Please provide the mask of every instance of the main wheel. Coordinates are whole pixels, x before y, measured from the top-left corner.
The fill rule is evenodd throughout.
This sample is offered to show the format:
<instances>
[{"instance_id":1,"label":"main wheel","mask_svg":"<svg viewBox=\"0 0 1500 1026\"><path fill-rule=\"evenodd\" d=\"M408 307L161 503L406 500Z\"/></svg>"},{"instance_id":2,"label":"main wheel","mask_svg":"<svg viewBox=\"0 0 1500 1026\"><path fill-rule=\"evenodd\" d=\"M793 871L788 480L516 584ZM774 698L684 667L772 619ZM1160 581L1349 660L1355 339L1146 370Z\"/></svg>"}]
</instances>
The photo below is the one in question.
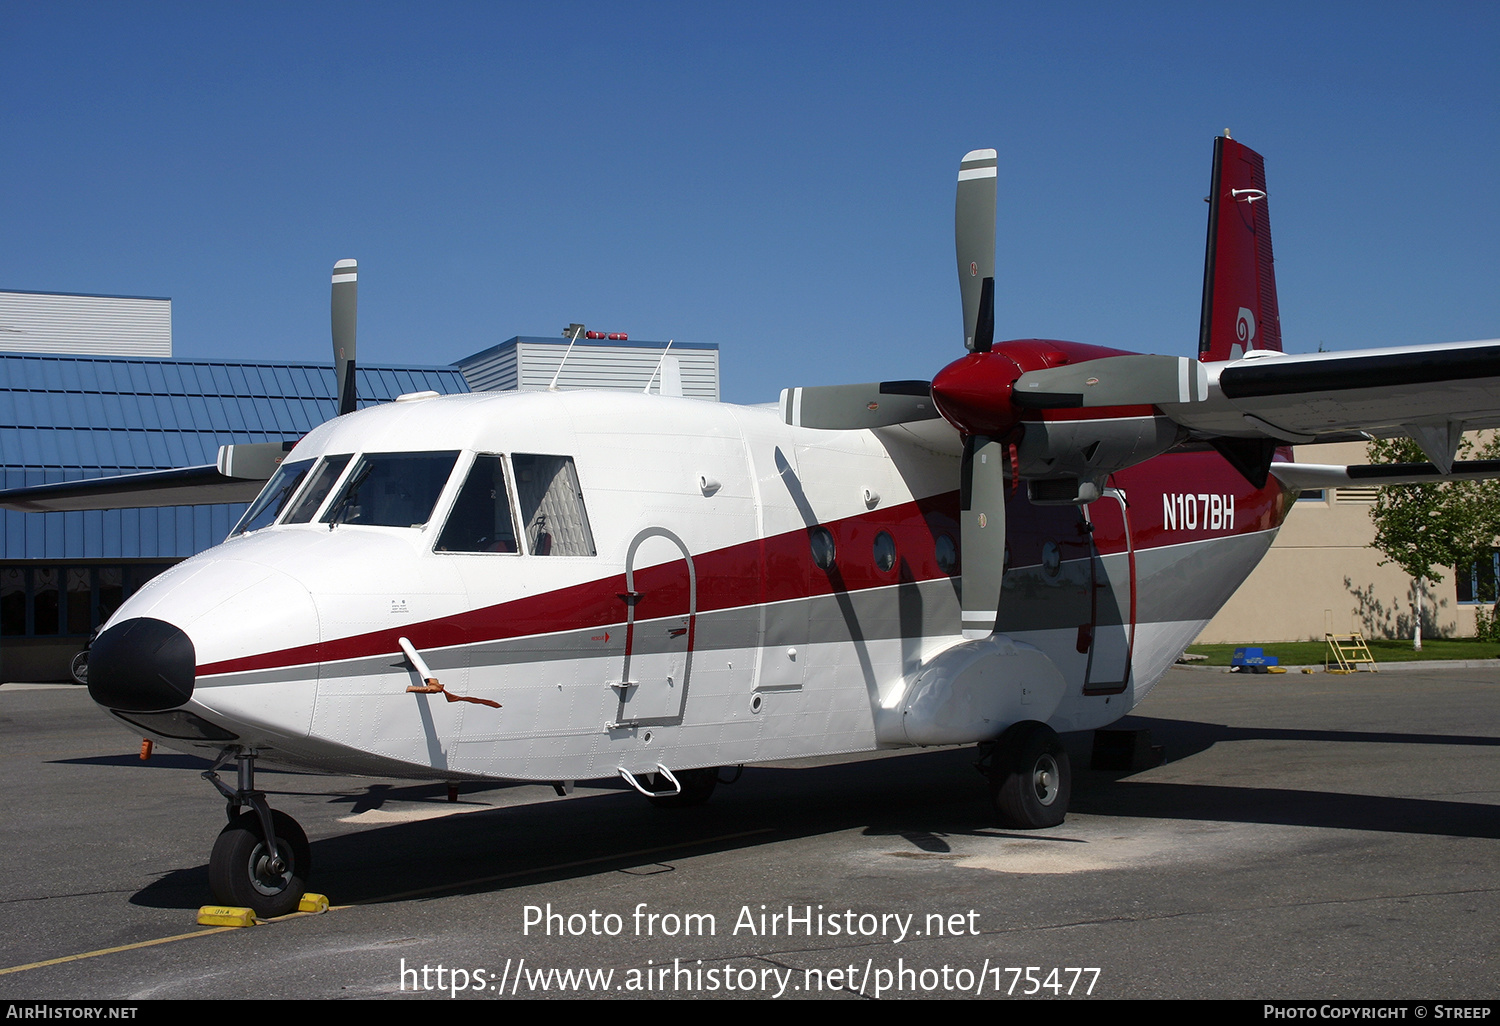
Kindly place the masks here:
<instances>
[{"instance_id":1,"label":"main wheel","mask_svg":"<svg viewBox=\"0 0 1500 1026\"><path fill-rule=\"evenodd\" d=\"M1071 794L1071 770L1068 755L1055 731L1040 722L1015 724L997 741L990 770L992 801L1003 825L1021 829L1040 829L1059 825L1064 821Z\"/></svg>"},{"instance_id":2,"label":"main wheel","mask_svg":"<svg viewBox=\"0 0 1500 1026\"><path fill-rule=\"evenodd\" d=\"M310 847L302 828L289 816L273 809L271 816L282 866L278 869L273 863L270 850L264 841L259 814L253 808L230 821L219 834L212 852L209 868L211 889L216 900L225 905L251 908L260 918L273 918L295 911L306 888L310 865Z\"/></svg>"},{"instance_id":3,"label":"main wheel","mask_svg":"<svg viewBox=\"0 0 1500 1026\"><path fill-rule=\"evenodd\" d=\"M718 782L719 767L708 767L698 769L679 771L675 773L681 788L680 793L673 795L650 798L651 803L660 808L681 808L701 805L709 800Z\"/></svg>"}]
</instances>

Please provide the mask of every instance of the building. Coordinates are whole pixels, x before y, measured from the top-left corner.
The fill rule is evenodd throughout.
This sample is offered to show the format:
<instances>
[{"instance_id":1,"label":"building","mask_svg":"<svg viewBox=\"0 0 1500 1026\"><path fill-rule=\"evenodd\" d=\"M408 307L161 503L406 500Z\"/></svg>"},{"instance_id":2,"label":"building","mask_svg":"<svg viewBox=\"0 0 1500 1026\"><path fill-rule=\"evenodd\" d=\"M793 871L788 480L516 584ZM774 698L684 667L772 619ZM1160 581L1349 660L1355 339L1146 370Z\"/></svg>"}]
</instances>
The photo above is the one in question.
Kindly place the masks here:
<instances>
[{"instance_id":1,"label":"building","mask_svg":"<svg viewBox=\"0 0 1500 1026\"><path fill-rule=\"evenodd\" d=\"M171 305L170 298L0 291L0 351L81 355L108 355L167 358L172 356Z\"/></svg>"},{"instance_id":2,"label":"building","mask_svg":"<svg viewBox=\"0 0 1500 1026\"><path fill-rule=\"evenodd\" d=\"M597 388L645 391L649 383L652 391L660 391L663 377L671 377L670 365L675 365L683 397L719 401L719 346L707 343L631 341L624 337L599 339L579 338L571 347L568 338L518 336L456 362L473 391L539 390L548 388L556 375L559 388Z\"/></svg>"},{"instance_id":3,"label":"building","mask_svg":"<svg viewBox=\"0 0 1500 1026\"><path fill-rule=\"evenodd\" d=\"M335 374L330 364L171 359L170 299L0 292L0 485L6 488L215 463L219 447L228 443L294 441L336 414ZM223 540L245 510L244 503L63 513L0 512L0 681L66 679L70 661L113 610L146 581L175 563ZM363 406L426 390L442 393L548 387L601 388L660 391L663 376L680 381L684 396L718 400L718 345L582 339L564 361L567 340L519 336L447 366L359 366L356 387Z\"/></svg>"},{"instance_id":4,"label":"building","mask_svg":"<svg viewBox=\"0 0 1500 1026\"><path fill-rule=\"evenodd\" d=\"M1381 565L1383 554L1371 547L1376 531L1369 515L1380 488L1355 486L1302 492L1265 558L1197 639L1199 643L1243 643L1322 640L1325 633L1347 634L1357 630L1369 638L1412 636L1416 612L1416 585L1395 565ZM1423 636L1473 636L1476 608L1488 608L1494 601L1494 567L1449 568L1440 581L1427 581ZM1367 463L1365 442L1296 446L1298 462L1341 465Z\"/></svg>"},{"instance_id":5,"label":"building","mask_svg":"<svg viewBox=\"0 0 1500 1026\"><path fill-rule=\"evenodd\" d=\"M294 441L337 412L332 366L288 363L198 361L0 353L0 482L7 488L143 471L214 463L220 445L235 442ZM0 680L59 679L97 626L139 586L174 563L223 540L244 510L243 504L57 513L0 512ZM357 370L358 391L365 403L388 401L403 393L427 390L449 393L469 391L462 373L450 367L367 367Z\"/></svg>"}]
</instances>

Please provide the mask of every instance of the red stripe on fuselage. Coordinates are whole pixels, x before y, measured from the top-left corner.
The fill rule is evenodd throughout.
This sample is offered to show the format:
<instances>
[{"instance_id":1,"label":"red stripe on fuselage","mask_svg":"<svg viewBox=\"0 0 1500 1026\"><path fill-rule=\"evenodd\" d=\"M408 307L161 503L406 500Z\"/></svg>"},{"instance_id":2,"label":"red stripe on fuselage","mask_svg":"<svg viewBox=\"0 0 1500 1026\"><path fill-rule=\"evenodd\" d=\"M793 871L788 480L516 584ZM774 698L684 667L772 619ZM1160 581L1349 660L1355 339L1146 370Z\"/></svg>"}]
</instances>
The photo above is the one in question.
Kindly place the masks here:
<instances>
[{"instance_id":1,"label":"red stripe on fuselage","mask_svg":"<svg viewBox=\"0 0 1500 1026\"><path fill-rule=\"evenodd\" d=\"M821 524L835 537L836 566L828 572L813 564L807 528L695 555L699 614L945 578L947 574L937 562L935 542L943 533L959 544L957 491ZM405 637L421 650L615 626L626 622L624 572L615 575L434 620L198 666L199 677L375 656L399 651L398 638ZM1125 491L1130 505L1130 524L1136 550L1266 530L1282 523L1286 499L1273 477L1264 489L1254 489L1215 452L1167 454L1111 476L1111 483ZM1032 506L1021 489L1008 503L1007 534L1013 568L1039 564L1047 540L1083 543L1082 514L1076 506ZM635 570L637 622L689 614L689 579L683 559ZM1178 492L1234 495L1235 517L1230 529L1170 528L1163 521L1162 494ZM1092 533L1092 544L1103 554L1124 553L1127 548L1122 526L1101 522ZM896 564L890 571L879 571L872 556L875 537L884 530L896 545ZM1064 558L1084 556L1069 549Z\"/></svg>"},{"instance_id":2,"label":"red stripe on fuselage","mask_svg":"<svg viewBox=\"0 0 1500 1026\"><path fill-rule=\"evenodd\" d=\"M944 532L958 545L956 491L820 525L834 536L837 561L833 571L824 571L812 562L808 528L694 555L698 614L947 577L936 558L935 541ZM626 621L626 581L623 573L430 621L203 665L196 672L202 676L358 658L398 651L401 636L421 650L618 625ZM634 615L637 622L689 614L690 594L684 559L634 570L634 590L640 594ZM874 566L873 547L877 533L890 533L896 545L897 563L887 572Z\"/></svg>"}]
</instances>

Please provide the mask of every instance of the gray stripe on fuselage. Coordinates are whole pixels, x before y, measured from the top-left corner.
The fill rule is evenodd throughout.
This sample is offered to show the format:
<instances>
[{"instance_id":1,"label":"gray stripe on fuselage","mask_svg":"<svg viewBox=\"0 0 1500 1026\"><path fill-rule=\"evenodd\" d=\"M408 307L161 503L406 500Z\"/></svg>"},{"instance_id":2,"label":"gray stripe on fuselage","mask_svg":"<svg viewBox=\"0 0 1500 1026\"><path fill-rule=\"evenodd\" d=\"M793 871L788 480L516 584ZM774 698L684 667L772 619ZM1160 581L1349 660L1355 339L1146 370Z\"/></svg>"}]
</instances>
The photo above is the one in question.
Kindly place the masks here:
<instances>
[{"instance_id":1,"label":"gray stripe on fuselage","mask_svg":"<svg viewBox=\"0 0 1500 1026\"><path fill-rule=\"evenodd\" d=\"M1148 623L1211 619L1235 592L1269 549L1277 533L1276 528L1268 531L1188 542L1137 551L1137 622Z\"/></svg>"},{"instance_id":2,"label":"gray stripe on fuselage","mask_svg":"<svg viewBox=\"0 0 1500 1026\"><path fill-rule=\"evenodd\" d=\"M957 636L961 629L957 579L940 579L788 601L768 606L770 618L778 622L766 638L769 647L873 641ZM1140 623L1209 619L1228 599L1268 549L1277 532L1271 531L1206 539L1136 551L1137 580L1136 621ZM1014 568L1006 574L998 628L1003 634L1074 627L1091 621L1092 568L1088 559L1063 561L1055 578L1047 577L1040 566ZM624 622L574 631L497 640L422 652L438 677L445 671L602 657L624 659ZM699 613L695 625L695 651L754 649L760 643L757 606ZM204 688L318 679L319 664L222 674L198 680ZM384 673L407 665L400 651L332 663L323 675L344 677ZM680 616L637 623L633 651L640 656L668 650L670 633L687 618ZM1101 603L1100 627L1118 623L1128 603ZM1112 579L1124 579L1124 552L1103 556Z\"/></svg>"}]
</instances>

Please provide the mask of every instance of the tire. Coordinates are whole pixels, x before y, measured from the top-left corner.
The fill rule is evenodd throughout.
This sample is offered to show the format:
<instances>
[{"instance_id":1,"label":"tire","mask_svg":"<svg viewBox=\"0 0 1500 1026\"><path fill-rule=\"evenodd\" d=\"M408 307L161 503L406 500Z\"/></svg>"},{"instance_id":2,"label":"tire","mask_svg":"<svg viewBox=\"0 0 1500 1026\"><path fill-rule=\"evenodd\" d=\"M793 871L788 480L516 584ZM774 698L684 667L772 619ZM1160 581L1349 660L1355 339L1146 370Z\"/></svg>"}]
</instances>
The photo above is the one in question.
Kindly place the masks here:
<instances>
[{"instance_id":1,"label":"tire","mask_svg":"<svg viewBox=\"0 0 1500 1026\"><path fill-rule=\"evenodd\" d=\"M295 911L306 888L310 865L310 846L302 829L290 816L275 810L271 812L273 828L277 836L277 849L285 863L284 871L278 875L270 872L259 816L253 808L237 817L223 828L214 845L209 866L210 885L215 900L224 905L250 908L261 918L274 918Z\"/></svg>"},{"instance_id":2,"label":"tire","mask_svg":"<svg viewBox=\"0 0 1500 1026\"><path fill-rule=\"evenodd\" d=\"M650 798L649 801L658 808L685 808L701 805L709 800L718 782L719 767L709 767L698 769L679 771L675 774L681 787L680 793L674 795Z\"/></svg>"},{"instance_id":3,"label":"tire","mask_svg":"<svg viewBox=\"0 0 1500 1026\"><path fill-rule=\"evenodd\" d=\"M1055 731L1041 723L1030 722L1014 725L998 740L991 767L991 789L994 806L1002 825L1018 829L1041 829L1058 826L1064 822L1071 795L1071 769L1068 755Z\"/></svg>"},{"instance_id":4,"label":"tire","mask_svg":"<svg viewBox=\"0 0 1500 1026\"><path fill-rule=\"evenodd\" d=\"M84 650L76 654L72 659L70 665L70 674L75 683L86 686L88 682L88 651Z\"/></svg>"}]
</instances>

